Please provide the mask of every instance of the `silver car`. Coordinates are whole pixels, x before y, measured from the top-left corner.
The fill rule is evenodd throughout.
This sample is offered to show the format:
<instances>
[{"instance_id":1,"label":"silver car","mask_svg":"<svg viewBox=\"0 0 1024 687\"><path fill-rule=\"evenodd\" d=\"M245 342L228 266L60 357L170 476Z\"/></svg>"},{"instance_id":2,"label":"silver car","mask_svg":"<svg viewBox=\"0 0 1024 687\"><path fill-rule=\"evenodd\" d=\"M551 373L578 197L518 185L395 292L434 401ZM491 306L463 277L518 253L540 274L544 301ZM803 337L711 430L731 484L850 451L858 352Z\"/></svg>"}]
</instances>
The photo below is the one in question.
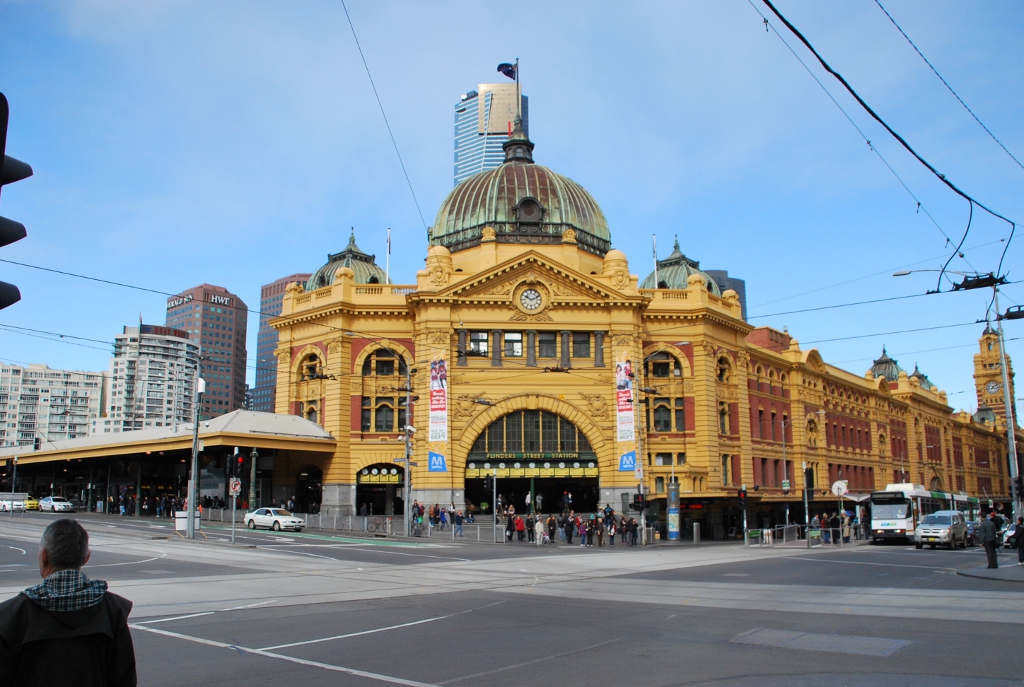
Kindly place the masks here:
<instances>
[{"instance_id":1,"label":"silver car","mask_svg":"<svg viewBox=\"0 0 1024 687\"><path fill-rule=\"evenodd\" d=\"M269 508L259 508L255 512L247 513L244 518L245 525L250 529L255 529L259 527L265 527L277 531L284 529L291 529L297 532L301 531L305 526L305 522L285 509Z\"/></svg>"},{"instance_id":2,"label":"silver car","mask_svg":"<svg viewBox=\"0 0 1024 687\"><path fill-rule=\"evenodd\" d=\"M75 512L75 508L73 504L65 498L58 496L48 496L39 500L39 511L44 512L48 511L55 512Z\"/></svg>"},{"instance_id":3,"label":"silver car","mask_svg":"<svg viewBox=\"0 0 1024 687\"><path fill-rule=\"evenodd\" d=\"M963 514L957 511L948 511L939 511L925 516L915 530L914 536L915 548L920 549L927 543L932 549L938 546L946 546L951 549L958 545L965 549L967 545L967 526Z\"/></svg>"}]
</instances>

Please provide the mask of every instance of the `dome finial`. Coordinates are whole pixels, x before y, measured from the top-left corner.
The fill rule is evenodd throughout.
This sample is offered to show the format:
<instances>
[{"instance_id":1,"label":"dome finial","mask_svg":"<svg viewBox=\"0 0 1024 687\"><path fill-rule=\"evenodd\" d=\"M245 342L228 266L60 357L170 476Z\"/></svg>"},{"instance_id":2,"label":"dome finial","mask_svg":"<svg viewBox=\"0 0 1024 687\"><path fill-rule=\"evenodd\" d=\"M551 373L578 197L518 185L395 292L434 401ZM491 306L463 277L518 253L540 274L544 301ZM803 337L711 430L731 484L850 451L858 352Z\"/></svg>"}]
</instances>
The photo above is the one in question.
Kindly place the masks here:
<instances>
[{"instance_id":1,"label":"dome finial","mask_svg":"<svg viewBox=\"0 0 1024 687\"><path fill-rule=\"evenodd\" d=\"M349 245L355 245L354 227L351 227L350 234Z\"/></svg>"},{"instance_id":2,"label":"dome finial","mask_svg":"<svg viewBox=\"0 0 1024 687\"><path fill-rule=\"evenodd\" d=\"M680 245L678 240L678 236L677 233L674 237L674 250L678 252L680 251Z\"/></svg>"},{"instance_id":3,"label":"dome finial","mask_svg":"<svg viewBox=\"0 0 1024 687\"><path fill-rule=\"evenodd\" d=\"M509 137L503 144L503 149L505 153L505 163L518 162L533 163L532 153L534 146L525 133L523 129L523 123L521 114L516 114L514 121L513 129Z\"/></svg>"}]
</instances>

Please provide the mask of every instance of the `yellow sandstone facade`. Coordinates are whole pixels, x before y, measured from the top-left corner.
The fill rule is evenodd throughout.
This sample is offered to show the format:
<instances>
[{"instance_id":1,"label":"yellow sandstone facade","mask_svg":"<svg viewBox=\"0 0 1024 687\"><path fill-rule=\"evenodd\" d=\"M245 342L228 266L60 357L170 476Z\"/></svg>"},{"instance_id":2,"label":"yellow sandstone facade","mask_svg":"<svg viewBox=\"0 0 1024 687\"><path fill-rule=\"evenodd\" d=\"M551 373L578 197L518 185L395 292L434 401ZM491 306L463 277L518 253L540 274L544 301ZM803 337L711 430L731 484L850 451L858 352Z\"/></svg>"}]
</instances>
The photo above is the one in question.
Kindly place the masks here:
<instances>
[{"instance_id":1,"label":"yellow sandstone facade","mask_svg":"<svg viewBox=\"0 0 1024 687\"><path fill-rule=\"evenodd\" d=\"M884 354L867 374L857 375L828 364L787 334L745 322L737 292L720 287L677 249L642 286L623 253L612 248L610 231L597 203L576 183L532 162L532 145L518 128L506 144L506 164L472 177L455 188L438 213L424 265L413 283L394 285L353 240L306 283L289 285L279 319L277 413L297 414L319 423L337 440L337 450L320 464L323 506L355 512L365 503L376 512L402 513L404 426L413 426L411 496L421 502L479 506L494 501L483 489L483 475L496 473L502 498L521 511L530 495L543 497L542 511L560 510L564 493L572 493L574 510L586 512L608 504L619 511L639 484L629 453L636 452L649 498L660 513L671 481L679 482L683 523L701 521L706 536L721 537L737 524L737 489L746 484L750 511L776 523L790 504L792 520L802 521L803 463L813 470L812 510L836 509L829 487L840 478L861 495L899 480L1006 501L1009 483L1001 388L992 387L992 359L998 360L998 340L986 329L974 364L982 413L956 412L920 371L909 375ZM298 479L275 468L275 487ZM431 398L447 402L444 410L430 412Z\"/></svg>"}]
</instances>

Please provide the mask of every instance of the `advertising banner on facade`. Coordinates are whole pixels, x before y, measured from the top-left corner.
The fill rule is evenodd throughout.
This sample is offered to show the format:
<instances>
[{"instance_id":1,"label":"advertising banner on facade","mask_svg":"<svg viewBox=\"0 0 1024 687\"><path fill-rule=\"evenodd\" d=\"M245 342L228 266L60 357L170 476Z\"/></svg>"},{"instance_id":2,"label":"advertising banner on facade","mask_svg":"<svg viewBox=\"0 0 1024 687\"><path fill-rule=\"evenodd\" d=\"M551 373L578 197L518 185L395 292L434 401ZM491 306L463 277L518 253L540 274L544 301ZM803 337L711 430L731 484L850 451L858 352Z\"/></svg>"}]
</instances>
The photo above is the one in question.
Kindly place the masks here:
<instances>
[{"instance_id":1,"label":"advertising banner on facade","mask_svg":"<svg viewBox=\"0 0 1024 687\"><path fill-rule=\"evenodd\" d=\"M617 359L615 371L617 423L617 442L635 442L634 404L633 393L632 365L630 360L623 356L621 360Z\"/></svg>"},{"instance_id":2,"label":"advertising banner on facade","mask_svg":"<svg viewBox=\"0 0 1024 687\"><path fill-rule=\"evenodd\" d=\"M429 429L429 442L448 442L448 410L446 353L441 352L431 361L430 376Z\"/></svg>"}]
</instances>

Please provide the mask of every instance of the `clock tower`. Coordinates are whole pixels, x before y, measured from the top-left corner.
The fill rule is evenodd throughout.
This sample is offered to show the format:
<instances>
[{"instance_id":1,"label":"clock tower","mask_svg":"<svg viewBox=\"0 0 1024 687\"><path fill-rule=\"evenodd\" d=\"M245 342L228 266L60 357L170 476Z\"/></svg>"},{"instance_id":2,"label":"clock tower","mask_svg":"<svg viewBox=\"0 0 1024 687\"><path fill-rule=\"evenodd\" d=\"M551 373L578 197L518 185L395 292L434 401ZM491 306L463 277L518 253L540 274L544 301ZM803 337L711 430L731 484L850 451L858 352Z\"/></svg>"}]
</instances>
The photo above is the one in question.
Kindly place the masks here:
<instances>
[{"instance_id":1,"label":"clock tower","mask_svg":"<svg viewBox=\"0 0 1024 687\"><path fill-rule=\"evenodd\" d=\"M974 375L979 409L986 406L994 411L997 417L1005 421L1005 400L1000 362L1000 346L997 332L987 325L979 342L980 352L974 356ZM1014 397L1014 380L1011 360L1007 354L1006 359L1011 404ZM1011 408L1016 419L1015 403Z\"/></svg>"}]
</instances>

